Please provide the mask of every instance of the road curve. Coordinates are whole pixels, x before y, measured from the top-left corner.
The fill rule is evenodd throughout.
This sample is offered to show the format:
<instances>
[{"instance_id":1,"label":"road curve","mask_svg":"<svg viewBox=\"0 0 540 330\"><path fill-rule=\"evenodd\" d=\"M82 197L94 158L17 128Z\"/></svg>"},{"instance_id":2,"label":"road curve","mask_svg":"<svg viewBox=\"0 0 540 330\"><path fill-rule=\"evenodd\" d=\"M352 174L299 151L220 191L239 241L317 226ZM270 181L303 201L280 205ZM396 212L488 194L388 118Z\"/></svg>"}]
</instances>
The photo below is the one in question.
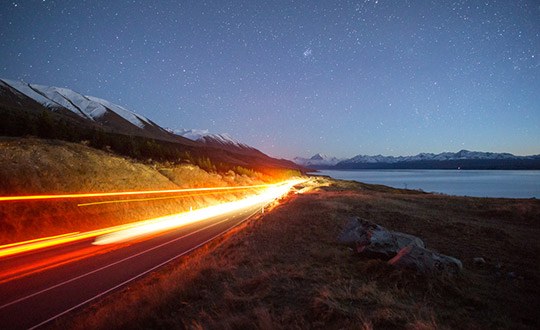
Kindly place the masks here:
<instances>
[{"instance_id":1,"label":"road curve","mask_svg":"<svg viewBox=\"0 0 540 330\"><path fill-rule=\"evenodd\" d=\"M109 293L135 280L197 248L231 229L260 211L264 204L258 204L232 213L216 216L210 219L187 225L152 238L133 242L100 246L92 245L93 238L10 257L0 259L0 329L30 329L42 326L61 316Z\"/></svg>"}]
</instances>

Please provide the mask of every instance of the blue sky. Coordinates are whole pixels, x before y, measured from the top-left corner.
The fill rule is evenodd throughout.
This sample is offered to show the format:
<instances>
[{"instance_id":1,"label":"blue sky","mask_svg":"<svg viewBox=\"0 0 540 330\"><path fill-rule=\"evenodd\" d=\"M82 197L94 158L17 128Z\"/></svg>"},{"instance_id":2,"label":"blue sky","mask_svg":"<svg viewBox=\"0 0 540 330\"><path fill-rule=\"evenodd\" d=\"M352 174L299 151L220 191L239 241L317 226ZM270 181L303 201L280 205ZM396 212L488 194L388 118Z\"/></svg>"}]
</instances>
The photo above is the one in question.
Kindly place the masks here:
<instances>
[{"instance_id":1,"label":"blue sky","mask_svg":"<svg viewBox=\"0 0 540 330\"><path fill-rule=\"evenodd\" d=\"M47 1L7 1L0 13L0 77L69 88L85 94L104 98L150 118L164 127L206 129L216 133L226 133L271 155L280 157L309 156L319 152L340 157L350 157L359 154L407 155L423 152L457 151L461 149L528 154L540 154L540 3L533 1L198 1L191 2L161 1Z\"/></svg>"}]
</instances>

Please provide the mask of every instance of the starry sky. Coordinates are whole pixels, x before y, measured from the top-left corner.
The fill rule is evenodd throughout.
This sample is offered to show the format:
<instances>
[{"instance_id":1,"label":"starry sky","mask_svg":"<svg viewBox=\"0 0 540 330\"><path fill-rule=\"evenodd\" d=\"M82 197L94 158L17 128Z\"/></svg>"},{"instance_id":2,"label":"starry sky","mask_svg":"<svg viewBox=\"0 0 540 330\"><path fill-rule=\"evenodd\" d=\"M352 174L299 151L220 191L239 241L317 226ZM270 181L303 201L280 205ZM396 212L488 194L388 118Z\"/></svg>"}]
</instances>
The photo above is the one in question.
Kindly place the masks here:
<instances>
[{"instance_id":1,"label":"starry sky","mask_svg":"<svg viewBox=\"0 0 540 330\"><path fill-rule=\"evenodd\" d=\"M279 157L310 156L319 152L338 157L351 157L358 154L410 155L425 152L457 151L463 149L523 154L540 154L540 2L536 0L461 1L427 0L291 1L82 1L33 1L3 0L0 11L0 77L38 84L70 88L81 93L106 99L147 117L164 127L207 129L215 133L226 133L271 155Z\"/></svg>"}]
</instances>

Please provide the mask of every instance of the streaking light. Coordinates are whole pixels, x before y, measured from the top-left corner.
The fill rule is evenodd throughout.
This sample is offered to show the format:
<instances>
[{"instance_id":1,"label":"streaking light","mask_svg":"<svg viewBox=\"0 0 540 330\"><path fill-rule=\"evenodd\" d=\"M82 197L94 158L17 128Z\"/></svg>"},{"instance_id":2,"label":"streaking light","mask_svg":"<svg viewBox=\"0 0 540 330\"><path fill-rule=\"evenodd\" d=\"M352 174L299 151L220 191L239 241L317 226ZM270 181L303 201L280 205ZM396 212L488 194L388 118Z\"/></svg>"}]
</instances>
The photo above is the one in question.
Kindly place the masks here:
<instances>
[{"instance_id":1,"label":"streaking light","mask_svg":"<svg viewBox=\"0 0 540 330\"><path fill-rule=\"evenodd\" d=\"M238 201L221 204L196 210L189 212L176 214L143 221L139 225L123 230L113 232L97 237L93 244L100 245L124 242L130 240L136 239L140 237L158 233L177 228L192 223L208 219L220 215L222 215L259 204L263 205L286 194L293 186L303 182L302 180L294 180L269 188L258 194Z\"/></svg>"},{"instance_id":2,"label":"streaking light","mask_svg":"<svg viewBox=\"0 0 540 330\"><path fill-rule=\"evenodd\" d=\"M125 232L127 238L120 239L116 238L117 242L123 241L174 228L197 221L202 220L224 213L229 212L260 203L266 203L284 194L293 186L304 181L296 180L277 184L268 185L246 186L235 188L244 189L259 188L268 187L263 193L234 202L222 204L206 208L178 214L121 225L81 233L77 232L35 239L27 241L8 244L0 246L0 258L26 252L95 237L98 237L94 243L95 245L113 243L114 238L108 236L108 234ZM189 190L194 191L234 189L235 187L221 187L217 188L202 188L184 189L183 191ZM141 228L137 232L128 230L136 227ZM118 195L119 193L110 193L109 195L114 194Z\"/></svg>"},{"instance_id":3,"label":"streaking light","mask_svg":"<svg viewBox=\"0 0 540 330\"><path fill-rule=\"evenodd\" d=\"M78 207L97 205L109 204L116 203L126 203L139 202L152 201L170 199L177 199L190 197L210 195L225 194L230 193L233 191L225 190L221 190L217 192L209 191L211 192L205 192L189 194L185 194L172 196L161 197L143 198L115 200L109 200L96 202L82 203L77 204Z\"/></svg>"},{"instance_id":4,"label":"streaking light","mask_svg":"<svg viewBox=\"0 0 540 330\"><path fill-rule=\"evenodd\" d=\"M7 201L41 200L52 199L65 199L80 198L99 197L122 196L139 195L162 194L178 193L202 191L236 190L264 188L275 186L277 184L264 184L262 185L243 186L221 187L193 188L166 190L140 191L100 193L67 194L53 195L39 195L17 196L0 196L0 202Z\"/></svg>"},{"instance_id":5,"label":"streaking light","mask_svg":"<svg viewBox=\"0 0 540 330\"><path fill-rule=\"evenodd\" d=\"M0 258L21 253L49 247L61 244L73 242L105 234L110 232L127 228L135 224L127 224L118 226L81 233L77 232L54 236L41 238L34 240L16 243L0 246Z\"/></svg>"},{"instance_id":6,"label":"streaking light","mask_svg":"<svg viewBox=\"0 0 540 330\"><path fill-rule=\"evenodd\" d=\"M22 245L27 245L42 241L45 241L59 238L74 235L80 233L78 232L71 232L73 233L69 233L58 235L52 236L39 238L26 241L19 242L3 245L0 246L0 252L4 249Z\"/></svg>"}]
</instances>

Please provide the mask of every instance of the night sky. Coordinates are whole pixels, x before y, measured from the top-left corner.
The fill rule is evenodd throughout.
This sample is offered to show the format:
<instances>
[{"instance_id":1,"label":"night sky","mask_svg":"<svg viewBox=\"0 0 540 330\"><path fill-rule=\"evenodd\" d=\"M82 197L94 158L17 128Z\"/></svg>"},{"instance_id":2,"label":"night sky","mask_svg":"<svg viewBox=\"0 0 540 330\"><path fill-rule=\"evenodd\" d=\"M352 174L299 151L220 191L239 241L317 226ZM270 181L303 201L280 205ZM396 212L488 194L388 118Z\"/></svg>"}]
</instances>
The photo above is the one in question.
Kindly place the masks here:
<instances>
[{"instance_id":1,"label":"night sky","mask_svg":"<svg viewBox=\"0 0 540 330\"><path fill-rule=\"evenodd\" d=\"M280 157L309 156L318 152L340 157L351 157L358 154L408 155L424 152L456 151L463 149L524 154L540 154L540 1L408 1L404 0L318 1L162 1L4 1L0 10L0 77L39 84L70 88L81 93L106 99L152 119L162 127L207 129L215 133L226 133L271 155Z\"/></svg>"}]
</instances>

